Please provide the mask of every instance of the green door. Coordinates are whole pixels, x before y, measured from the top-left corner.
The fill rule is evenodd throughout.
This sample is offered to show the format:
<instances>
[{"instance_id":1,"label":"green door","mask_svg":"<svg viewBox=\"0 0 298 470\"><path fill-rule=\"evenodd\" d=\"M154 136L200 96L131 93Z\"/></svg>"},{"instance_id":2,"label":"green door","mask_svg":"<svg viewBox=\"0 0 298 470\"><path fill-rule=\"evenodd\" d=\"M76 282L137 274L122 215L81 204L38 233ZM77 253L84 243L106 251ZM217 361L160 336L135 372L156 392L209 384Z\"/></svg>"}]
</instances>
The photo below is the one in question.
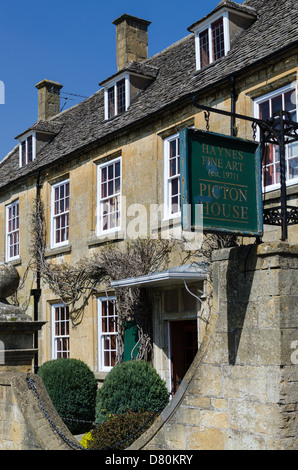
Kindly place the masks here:
<instances>
[{"instance_id":1,"label":"green door","mask_svg":"<svg viewBox=\"0 0 298 470\"><path fill-rule=\"evenodd\" d=\"M135 345L137 345L139 339L138 332L138 328L136 323L132 321L126 321L125 323L124 342L124 356L123 358L124 362L129 361L137 357L139 347Z\"/></svg>"}]
</instances>

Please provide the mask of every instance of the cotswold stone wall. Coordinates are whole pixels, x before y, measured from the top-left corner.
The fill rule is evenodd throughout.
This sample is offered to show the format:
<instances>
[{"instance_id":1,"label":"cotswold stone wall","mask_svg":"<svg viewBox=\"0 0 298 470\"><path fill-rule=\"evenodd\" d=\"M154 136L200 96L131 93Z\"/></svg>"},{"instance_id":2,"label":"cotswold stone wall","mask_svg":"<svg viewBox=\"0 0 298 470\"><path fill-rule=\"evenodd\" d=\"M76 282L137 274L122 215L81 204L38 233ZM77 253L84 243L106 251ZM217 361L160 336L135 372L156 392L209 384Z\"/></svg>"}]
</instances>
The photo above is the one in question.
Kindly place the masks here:
<instances>
[{"instance_id":1,"label":"cotswold stone wall","mask_svg":"<svg viewBox=\"0 0 298 470\"><path fill-rule=\"evenodd\" d=\"M55 432L49 421L45 416L33 391L29 389L26 380L27 374L17 371L15 372L4 372L0 373L0 450L72 450L71 446ZM38 395L50 418L64 436L71 442L76 442L75 437L71 434L58 415L49 397L42 381L40 377L32 374L32 377L37 388Z\"/></svg>"},{"instance_id":2,"label":"cotswold stone wall","mask_svg":"<svg viewBox=\"0 0 298 470\"><path fill-rule=\"evenodd\" d=\"M282 243L274 244L265 243L221 250L214 254L213 267L214 304L210 323L201 347L173 400L154 424L131 448L135 449L248 450L263 450L298 449L298 354L294 349L298 350L298 247Z\"/></svg>"}]
</instances>

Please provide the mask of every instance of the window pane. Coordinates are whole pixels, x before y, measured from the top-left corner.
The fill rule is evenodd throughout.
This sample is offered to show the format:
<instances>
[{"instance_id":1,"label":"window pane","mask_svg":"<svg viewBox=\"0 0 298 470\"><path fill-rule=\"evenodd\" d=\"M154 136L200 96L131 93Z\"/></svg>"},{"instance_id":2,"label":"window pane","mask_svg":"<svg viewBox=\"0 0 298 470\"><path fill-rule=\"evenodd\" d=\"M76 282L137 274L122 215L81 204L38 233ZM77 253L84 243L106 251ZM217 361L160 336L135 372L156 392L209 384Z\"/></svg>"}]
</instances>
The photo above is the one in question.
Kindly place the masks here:
<instances>
[{"instance_id":1,"label":"window pane","mask_svg":"<svg viewBox=\"0 0 298 470\"><path fill-rule=\"evenodd\" d=\"M223 22L223 18L220 18L220 19L214 22L211 26L212 33L213 51L213 59L214 61L224 56L224 39Z\"/></svg>"},{"instance_id":2,"label":"window pane","mask_svg":"<svg viewBox=\"0 0 298 470\"><path fill-rule=\"evenodd\" d=\"M176 158L172 158L174 159L170 159L170 176L176 175L177 170L176 165Z\"/></svg>"},{"instance_id":3,"label":"window pane","mask_svg":"<svg viewBox=\"0 0 298 470\"><path fill-rule=\"evenodd\" d=\"M106 332L108 331L107 326L107 318L102 318L102 332Z\"/></svg>"},{"instance_id":4,"label":"window pane","mask_svg":"<svg viewBox=\"0 0 298 470\"><path fill-rule=\"evenodd\" d=\"M209 44L208 29L199 34L200 48L200 67L202 68L208 65L210 61L209 56Z\"/></svg>"},{"instance_id":5,"label":"window pane","mask_svg":"<svg viewBox=\"0 0 298 470\"><path fill-rule=\"evenodd\" d=\"M268 186L274 183L273 166L266 166L268 167L263 167L263 182L264 186Z\"/></svg>"},{"instance_id":6,"label":"window pane","mask_svg":"<svg viewBox=\"0 0 298 470\"><path fill-rule=\"evenodd\" d=\"M125 79L123 79L118 82L117 83L117 106L118 114L119 114L125 111Z\"/></svg>"},{"instance_id":7,"label":"window pane","mask_svg":"<svg viewBox=\"0 0 298 470\"><path fill-rule=\"evenodd\" d=\"M298 156L298 142L293 142L295 143L292 143L288 145L289 151L289 157Z\"/></svg>"},{"instance_id":8,"label":"window pane","mask_svg":"<svg viewBox=\"0 0 298 470\"><path fill-rule=\"evenodd\" d=\"M31 162L32 162L33 154L33 145L32 136L29 136L27 139L27 159L28 163Z\"/></svg>"},{"instance_id":9,"label":"window pane","mask_svg":"<svg viewBox=\"0 0 298 470\"><path fill-rule=\"evenodd\" d=\"M277 112L281 111L283 109L282 102L282 95L280 95L272 99L272 115Z\"/></svg>"},{"instance_id":10,"label":"window pane","mask_svg":"<svg viewBox=\"0 0 298 470\"><path fill-rule=\"evenodd\" d=\"M21 145L22 157L22 166L26 165L27 161L26 163L26 141L23 141Z\"/></svg>"},{"instance_id":11,"label":"window pane","mask_svg":"<svg viewBox=\"0 0 298 470\"><path fill-rule=\"evenodd\" d=\"M291 111L296 110L296 95L295 90L290 90L289 92L285 93L285 110L290 112Z\"/></svg>"},{"instance_id":12,"label":"window pane","mask_svg":"<svg viewBox=\"0 0 298 470\"><path fill-rule=\"evenodd\" d=\"M105 198L107 195L107 184L105 183L106 184L102 184L101 189L101 198Z\"/></svg>"},{"instance_id":13,"label":"window pane","mask_svg":"<svg viewBox=\"0 0 298 470\"><path fill-rule=\"evenodd\" d=\"M114 117L115 115L115 96L114 87L112 87L108 89L108 118Z\"/></svg>"},{"instance_id":14,"label":"window pane","mask_svg":"<svg viewBox=\"0 0 298 470\"><path fill-rule=\"evenodd\" d=\"M116 357L116 351L112 351L111 354L110 366L113 367L115 365Z\"/></svg>"},{"instance_id":15,"label":"window pane","mask_svg":"<svg viewBox=\"0 0 298 470\"><path fill-rule=\"evenodd\" d=\"M110 196L114 194L114 186L113 182L114 184L113 180L112 180L108 182L108 195Z\"/></svg>"},{"instance_id":16,"label":"window pane","mask_svg":"<svg viewBox=\"0 0 298 470\"><path fill-rule=\"evenodd\" d=\"M105 168L102 168L101 172L101 176L102 182L105 182L107 178L107 167L103 167Z\"/></svg>"},{"instance_id":17,"label":"window pane","mask_svg":"<svg viewBox=\"0 0 298 470\"><path fill-rule=\"evenodd\" d=\"M114 168L113 164L111 165L109 165L108 168L108 178L109 180L113 179L114 173Z\"/></svg>"},{"instance_id":18,"label":"window pane","mask_svg":"<svg viewBox=\"0 0 298 470\"><path fill-rule=\"evenodd\" d=\"M115 193L119 193L120 192L121 184L121 179L119 178L118 177L115 181Z\"/></svg>"},{"instance_id":19,"label":"window pane","mask_svg":"<svg viewBox=\"0 0 298 470\"><path fill-rule=\"evenodd\" d=\"M278 183L280 183L280 165L278 162L275 166L275 181L276 185Z\"/></svg>"},{"instance_id":20,"label":"window pane","mask_svg":"<svg viewBox=\"0 0 298 470\"><path fill-rule=\"evenodd\" d=\"M171 213L174 214L178 212L179 212L180 209L179 204L179 197L177 196L173 197L172 198Z\"/></svg>"},{"instance_id":21,"label":"window pane","mask_svg":"<svg viewBox=\"0 0 298 470\"><path fill-rule=\"evenodd\" d=\"M288 165L289 163L289 179L297 178L298 176L298 157L296 157L294 158L289 160Z\"/></svg>"},{"instance_id":22,"label":"window pane","mask_svg":"<svg viewBox=\"0 0 298 470\"><path fill-rule=\"evenodd\" d=\"M269 100L268 100L263 103L259 105L259 115L260 119L265 120L269 118L270 116L269 104Z\"/></svg>"},{"instance_id":23,"label":"window pane","mask_svg":"<svg viewBox=\"0 0 298 470\"><path fill-rule=\"evenodd\" d=\"M178 178L176 178L172 180L172 195L177 195L179 191L178 185L179 186Z\"/></svg>"},{"instance_id":24,"label":"window pane","mask_svg":"<svg viewBox=\"0 0 298 470\"><path fill-rule=\"evenodd\" d=\"M120 162L117 162L115 165L115 177L120 177Z\"/></svg>"},{"instance_id":25,"label":"window pane","mask_svg":"<svg viewBox=\"0 0 298 470\"><path fill-rule=\"evenodd\" d=\"M169 159L170 157L170 159L174 157L174 155L175 157L177 152L176 149L176 139L171 141L170 141L169 145L170 149Z\"/></svg>"}]
</instances>

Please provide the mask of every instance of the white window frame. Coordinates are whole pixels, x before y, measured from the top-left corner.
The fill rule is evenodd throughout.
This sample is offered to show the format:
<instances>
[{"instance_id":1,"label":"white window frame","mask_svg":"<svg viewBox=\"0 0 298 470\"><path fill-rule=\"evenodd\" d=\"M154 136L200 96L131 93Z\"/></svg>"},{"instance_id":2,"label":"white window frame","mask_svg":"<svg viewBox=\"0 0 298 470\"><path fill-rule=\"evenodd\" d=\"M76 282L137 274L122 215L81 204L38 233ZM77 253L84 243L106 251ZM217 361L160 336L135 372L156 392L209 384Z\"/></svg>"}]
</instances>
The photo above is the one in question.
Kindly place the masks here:
<instances>
[{"instance_id":1,"label":"white window frame","mask_svg":"<svg viewBox=\"0 0 298 470\"><path fill-rule=\"evenodd\" d=\"M70 308L69 307L62 303L57 303L59 304L52 304L51 307L52 332L52 358L53 360L58 358L57 347L57 342L60 340L66 340L68 345L68 347L65 352L67 356L61 356L69 358L70 356L70 324L69 309L68 311L68 318L67 320L63 320L64 323L68 323L68 334L64 334L56 335L56 320L55 316L56 310L57 308L62 309L60 308L68 309ZM61 319L59 321L62 323Z\"/></svg>"},{"instance_id":2,"label":"white window frame","mask_svg":"<svg viewBox=\"0 0 298 470\"><path fill-rule=\"evenodd\" d=\"M20 231L19 222L20 218L19 209L19 200L17 200L13 202L6 206L6 261L12 261L16 260L20 258ZM18 209L18 215L13 219L17 219L18 223L18 227L12 230L9 230L9 212L13 207L17 207ZM10 249L12 245L15 245L18 247L18 251L17 255L11 256L10 253ZM11 236L13 236L16 235L18 239L16 243L12 244L10 241Z\"/></svg>"},{"instance_id":3,"label":"white window frame","mask_svg":"<svg viewBox=\"0 0 298 470\"><path fill-rule=\"evenodd\" d=\"M20 168L27 165L28 164L32 162L28 162L28 138L32 136L32 161L34 161L36 157L36 134L37 133L33 132L29 134L26 134L23 138L19 140L19 166ZM22 159L22 150L23 144L25 141L26 151L26 161L24 165L23 166Z\"/></svg>"},{"instance_id":4,"label":"white window frame","mask_svg":"<svg viewBox=\"0 0 298 470\"><path fill-rule=\"evenodd\" d=\"M107 120L112 118L118 115L119 113L118 109L117 108L118 103L117 96L117 83L124 79L125 81L125 110L126 112L130 104L130 84L129 75L127 74L121 74L117 79L106 84L104 90L105 113L105 119ZM110 88L114 88L114 106L115 112L114 116L109 116L108 103L108 92Z\"/></svg>"},{"instance_id":5,"label":"white window frame","mask_svg":"<svg viewBox=\"0 0 298 470\"><path fill-rule=\"evenodd\" d=\"M113 296L109 297L97 297L98 323L98 370L100 371L107 372L111 370L114 366L104 366L104 346L103 342L105 337L114 336L116 337L116 350L117 346L118 327L116 327L116 332L104 332L102 328L102 317L103 307L102 309L103 302L113 302L115 306L116 298ZM117 322L117 317L116 306L115 311L113 317ZM109 349L106 351L115 351L115 350Z\"/></svg>"},{"instance_id":6,"label":"white window frame","mask_svg":"<svg viewBox=\"0 0 298 470\"><path fill-rule=\"evenodd\" d=\"M122 159L123 158L120 157L110 160L98 165L97 170L97 227L96 232L98 236L117 232L121 230L122 218ZM102 169L118 162L120 163L120 188L119 192L109 196L103 197L101 196L102 178ZM103 226L103 221L104 217L102 212L103 208L103 203L113 197L118 197L119 217L119 225L115 227L104 229Z\"/></svg>"},{"instance_id":7,"label":"white window frame","mask_svg":"<svg viewBox=\"0 0 298 470\"><path fill-rule=\"evenodd\" d=\"M70 182L69 178L52 185L51 190L51 248L57 248L68 245L69 243L69 224L68 227L68 239L58 243L54 240L56 240L56 222L57 218L63 215L67 215L68 213L68 221L70 217L70 186L69 189L69 206L68 211L64 211L63 213L57 214L54 213L55 205L55 190L56 188L66 184L70 184Z\"/></svg>"},{"instance_id":8,"label":"white window frame","mask_svg":"<svg viewBox=\"0 0 298 470\"><path fill-rule=\"evenodd\" d=\"M224 57L230 50L230 43L229 20L229 11L223 11L220 15L216 15L212 16L205 21L199 25L198 29L194 29L195 36L196 58L196 69L201 71L201 64L200 41L200 34L206 30L208 30L209 54L209 65L214 62L213 57L213 51L212 30L211 28L212 24L221 18L223 18L223 23L224 45Z\"/></svg>"},{"instance_id":9,"label":"white window frame","mask_svg":"<svg viewBox=\"0 0 298 470\"><path fill-rule=\"evenodd\" d=\"M297 86L297 82L293 82L287 85L276 89L259 97L254 100L254 114L255 118L259 118L259 105L268 100L270 100L275 97L288 92L294 88L296 95L296 120L298 115L298 107ZM262 181L263 192L269 192L280 188L280 183L275 183L270 185L264 186L264 181ZM287 168L286 170L286 186L290 186L298 183L298 177L292 179L288 179ZM286 166L288 161L288 147L286 144L285 148L286 152ZM260 132L259 130L257 137L260 141ZM298 152L297 155L298 157Z\"/></svg>"},{"instance_id":10,"label":"white window frame","mask_svg":"<svg viewBox=\"0 0 298 470\"><path fill-rule=\"evenodd\" d=\"M179 137L179 132L164 139L164 219L167 220L175 218L181 217L181 203L180 206L180 210L173 213L171 211L171 181L178 176L179 180L179 184L180 192L177 194L180 194L180 201L181 199L180 174L180 172L178 173L173 177L170 176L170 144L174 139L176 142ZM181 172L181 159L180 161L180 170Z\"/></svg>"}]
</instances>

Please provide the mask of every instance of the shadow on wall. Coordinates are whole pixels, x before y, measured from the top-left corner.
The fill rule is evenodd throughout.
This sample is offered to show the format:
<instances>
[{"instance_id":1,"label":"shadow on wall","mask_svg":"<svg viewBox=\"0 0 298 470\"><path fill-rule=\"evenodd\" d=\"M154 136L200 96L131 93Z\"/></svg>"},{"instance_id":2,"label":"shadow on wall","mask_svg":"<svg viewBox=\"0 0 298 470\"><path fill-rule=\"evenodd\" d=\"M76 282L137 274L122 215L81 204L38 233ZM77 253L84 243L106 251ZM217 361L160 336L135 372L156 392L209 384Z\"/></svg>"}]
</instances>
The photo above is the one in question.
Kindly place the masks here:
<instances>
[{"instance_id":1,"label":"shadow on wall","mask_svg":"<svg viewBox=\"0 0 298 470\"><path fill-rule=\"evenodd\" d=\"M241 247L241 251L232 249L229 256L226 280L227 316L228 342L229 365L235 365L238 357L238 362L242 360L238 356L239 347L245 320L253 322L254 316L254 303L251 294L257 260L255 253L257 245L249 245Z\"/></svg>"}]
</instances>

